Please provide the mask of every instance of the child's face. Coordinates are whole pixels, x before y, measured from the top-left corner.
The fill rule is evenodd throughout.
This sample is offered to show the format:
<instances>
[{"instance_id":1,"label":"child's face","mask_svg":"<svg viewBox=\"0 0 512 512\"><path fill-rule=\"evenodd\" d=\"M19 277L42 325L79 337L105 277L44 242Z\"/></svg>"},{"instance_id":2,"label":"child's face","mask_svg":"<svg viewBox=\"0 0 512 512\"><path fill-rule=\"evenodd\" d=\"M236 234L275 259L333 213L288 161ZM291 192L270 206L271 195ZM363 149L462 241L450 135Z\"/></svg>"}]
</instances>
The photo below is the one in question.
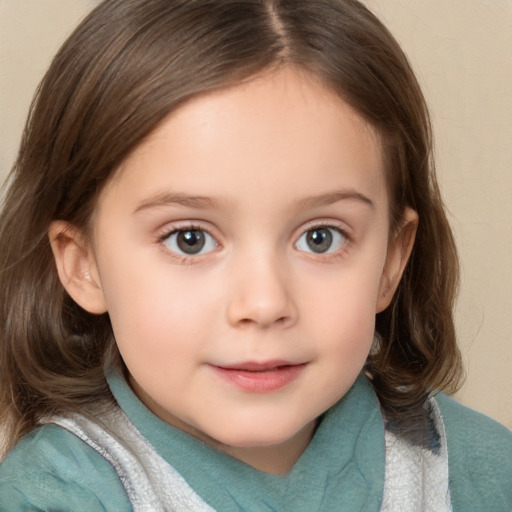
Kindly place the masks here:
<instances>
[{"instance_id":1,"label":"child's face","mask_svg":"<svg viewBox=\"0 0 512 512\"><path fill-rule=\"evenodd\" d=\"M97 287L94 306L88 307L87 294L77 300L87 309L97 311L101 302L109 313L118 347L130 373L132 387L144 403L165 421L221 447L238 458L270 471L279 467L261 465L253 457L260 447L285 447L294 461L311 438L316 418L343 396L361 371L373 339L375 315L388 305L402 270L408 245L402 241L389 245L388 202L379 140L373 130L347 105L308 76L285 69L240 86L195 99L176 111L129 158L101 194L94 219L92 244L88 254L88 279Z\"/></svg>"}]
</instances>

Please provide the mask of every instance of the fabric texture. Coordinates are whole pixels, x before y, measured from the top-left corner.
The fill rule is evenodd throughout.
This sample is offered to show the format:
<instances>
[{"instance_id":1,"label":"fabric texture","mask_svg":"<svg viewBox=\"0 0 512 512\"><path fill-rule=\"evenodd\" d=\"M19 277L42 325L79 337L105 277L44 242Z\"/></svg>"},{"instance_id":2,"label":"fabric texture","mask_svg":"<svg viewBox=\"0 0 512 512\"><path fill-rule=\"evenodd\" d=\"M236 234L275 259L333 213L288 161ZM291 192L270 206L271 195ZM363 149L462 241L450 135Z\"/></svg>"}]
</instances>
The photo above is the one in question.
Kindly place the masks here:
<instances>
[{"instance_id":1,"label":"fabric texture","mask_svg":"<svg viewBox=\"0 0 512 512\"><path fill-rule=\"evenodd\" d=\"M85 442L111 463L119 476L134 512L215 512L213 508L206 504L192 489L179 473L159 455L143 437L120 409L117 409L99 421L94 421L82 416L75 416L71 418L53 418L48 420L49 423L55 423L67 429Z\"/></svg>"},{"instance_id":2,"label":"fabric texture","mask_svg":"<svg viewBox=\"0 0 512 512\"><path fill-rule=\"evenodd\" d=\"M427 408L433 429L431 437L435 442L426 447L412 444L388 429L385 436L386 448L386 474L381 512L408 512L412 511L433 512L448 512L452 510L449 486L449 471L446 433L441 413L436 401L432 397L427 404Z\"/></svg>"},{"instance_id":3,"label":"fabric texture","mask_svg":"<svg viewBox=\"0 0 512 512\"><path fill-rule=\"evenodd\" d=\"M385 487L393 474L384 474L386 445L388 460L394 451L389 443L396 443L394 448L409 450L410 446L400 446L400 442L385 434L379 405L371 384L362 376L348 394L325 415L309 446L288 475L278 476L265 474L223 454L159 420L137 398L119 375L111 375L108 382L122 409L141 435L149 442L163 460L174 468L207 506L222 512L246 510L310 512L319 511L379 512ZM47 423L25 438L13 449L0 466L0 510L7 512L45 511L126 512L133 510L120 477L111 462L74 434L57 425ZM436 398L446 426L451 500L454 512L510 512L512 508L512 434L497 423L456 403L440 393ZM383 502L382 506L394 511L429 510L421 508L399 508L397 501Z\"/></svg>"},{"instance_id":4,"label":"fabric texture","mask_svg":"<svg viewBox=\"0 0 512 512\"><path fill-rule=\"evenodd\" d=\"M215 512L212 508L201 499L175 469L161 457L146 439L141 435L123 412L118 409L98 420L92 421L82 416L75 415L70 418L52 418L47 421L59 424L69 430L97 451L115 467L135 512ZM448 482L448 459L444 426L438 406L433 399L429 403L430 419L434 432L432 436L439 441L434 448L428 449L421 446L414 446L387 429L385 435L386 455L385 482L381 512L406 511L420 510L424 512L451 512Z\"/></svg>"}]
</instances>

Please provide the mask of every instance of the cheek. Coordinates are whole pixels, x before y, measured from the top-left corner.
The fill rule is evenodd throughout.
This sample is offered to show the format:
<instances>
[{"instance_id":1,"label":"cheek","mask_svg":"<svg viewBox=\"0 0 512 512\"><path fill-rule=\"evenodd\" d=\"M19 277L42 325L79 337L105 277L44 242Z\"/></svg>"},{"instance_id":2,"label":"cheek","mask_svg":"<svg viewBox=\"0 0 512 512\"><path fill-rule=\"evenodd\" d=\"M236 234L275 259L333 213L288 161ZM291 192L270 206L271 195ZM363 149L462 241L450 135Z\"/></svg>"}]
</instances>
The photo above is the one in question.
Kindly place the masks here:
<instances>
[{"instance_id":1,"label":"cheek","mask_svg":"<svg viewBox=\"0 0 512 512\"><path fill-rule=\"evenodd\" d=\"M309 283L302 284L305 291L302 298L301 309L306 325L315 326L316 336L320 336L327 349L348 358L364 359L372 343L375 325L376 305L379 292L380 274L378 267L362 266L357 271L353 268L347 268L333 272L328 278L324 275L321 280L310 275Z\"/></svg>"},{"instance_id":2,"label":"cheek","mask_svg":"<svg viewBox=\"0 0 512 512\"><path fill-rule=\"evenodd\" d=\"M379 293L383 262L380 266L380 259L368 264L363 261L331 269L312 269L302 272L302 276L297 279L301 281L300 287L303 291L304 310L325 318L327 322L330 317L335 321L343 321L349 323L353 319L358 322L365 318L374 319L376 312L376 305Z\"/></svg>"},{"instance_id":3,"label":"cheek","mask_svg":"<svg viewBox=\"0 0 512 512\"><path fill-rule=\"evenodd\" d=\"M109 279L104 284L104 291L115 337L123 357L135 359L139 354L146 358L166 358L171 361L171 356L178 357L181 352L200 345L205 334L217 314L216 287L211 284L205 287L202 279L192 279L193 274L186 271L174 272L172 265L142 265L134 266L117 260L117 264L105 269Z\"/></svg>"}]
</instances>

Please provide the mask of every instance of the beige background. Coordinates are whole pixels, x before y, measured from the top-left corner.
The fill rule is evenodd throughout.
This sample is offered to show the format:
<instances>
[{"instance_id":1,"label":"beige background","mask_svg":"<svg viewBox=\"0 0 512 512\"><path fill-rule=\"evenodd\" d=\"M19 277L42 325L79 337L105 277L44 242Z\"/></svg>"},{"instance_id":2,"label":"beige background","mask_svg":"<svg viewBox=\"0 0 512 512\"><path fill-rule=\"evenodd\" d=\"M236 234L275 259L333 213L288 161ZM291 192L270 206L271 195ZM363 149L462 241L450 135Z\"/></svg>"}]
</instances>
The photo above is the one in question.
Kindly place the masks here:
<instances>
[{"instance_id":1,"label":"beige background","mask_svg":"<svg viewBox=\"0 0 512 512\"><path fill-rule=\"evenodd\" d=\"M457 326L468 374L466 384L456 398L512 427L512 91L512 0L366 0L367 4L383 19L407 52L417 72L432 110L437 144L439 177L458 242L463 266L462 286L457 311ZM81 17L95 4L96 0L0 0L0 176L5 176L13 161L32 95L53 54Z\"/></svg>"}]
</instances>

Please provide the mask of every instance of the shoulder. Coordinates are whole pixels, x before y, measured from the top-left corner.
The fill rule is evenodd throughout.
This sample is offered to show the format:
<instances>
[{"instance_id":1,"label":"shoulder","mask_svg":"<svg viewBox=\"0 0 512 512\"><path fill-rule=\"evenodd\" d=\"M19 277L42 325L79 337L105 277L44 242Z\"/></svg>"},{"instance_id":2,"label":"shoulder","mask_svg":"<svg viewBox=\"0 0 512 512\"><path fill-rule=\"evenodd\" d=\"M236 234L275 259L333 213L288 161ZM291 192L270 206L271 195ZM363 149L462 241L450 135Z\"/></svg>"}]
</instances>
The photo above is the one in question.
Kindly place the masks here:
<instances>
[{"instance_id":1,"label":"shoulder","mask_svg":"<svg viewBox=\"0 0 512 512\"><path fill-rule=\"evenodd\" d=\"M25 437L9 452L0 466L0 510L11 512L30 510L51 510L68 511L85 510L93 512L127 512L132 510L121 483L113 467L97 452L71 433L58 425L48 424L37 429Z\"/></svg>"},{"instance_id":2,"label":"shoulder","mask_svg":"<svg viewBox=\"0 0 512 512\"><path fill-rule=\"evenodd\" d=\"M466 512L488 510L495 512L509 512L512 508L512 432L500 424L486 416L464 406L440 392L435 397L441 411L446 430L449 460L450 486L454 510Z\"/></svg>"}]
</instances>

